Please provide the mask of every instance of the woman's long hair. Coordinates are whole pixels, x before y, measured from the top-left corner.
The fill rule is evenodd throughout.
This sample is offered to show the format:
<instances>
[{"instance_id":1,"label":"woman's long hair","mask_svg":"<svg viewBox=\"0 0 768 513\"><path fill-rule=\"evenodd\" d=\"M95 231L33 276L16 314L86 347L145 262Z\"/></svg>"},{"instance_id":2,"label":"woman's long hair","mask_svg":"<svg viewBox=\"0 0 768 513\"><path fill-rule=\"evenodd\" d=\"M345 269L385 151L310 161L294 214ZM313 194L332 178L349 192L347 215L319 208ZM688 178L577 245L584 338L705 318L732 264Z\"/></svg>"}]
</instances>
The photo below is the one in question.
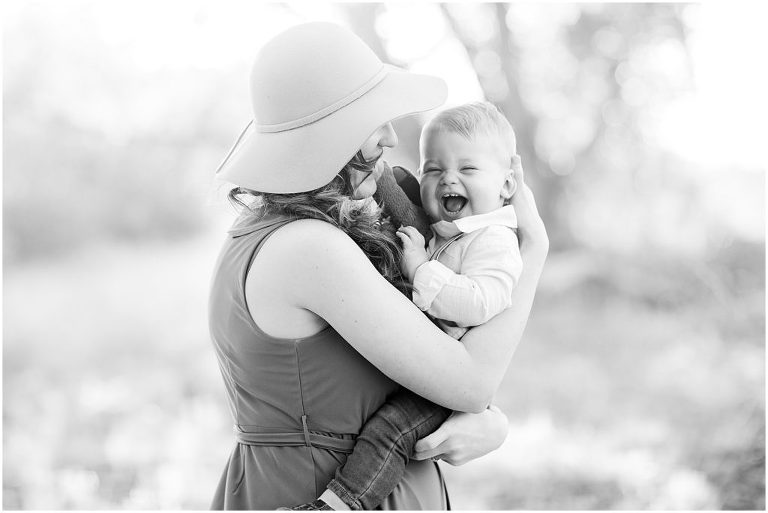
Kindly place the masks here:
<instances>
[{"instance_id":1,"label":"woman's long hair","mask_svg":"<svg viewBox=\"0 0 768 513\"><path fill-rule=\"evenodd\" d=\"M350 171L355 171L372 173L377 159L367 161L359 150L357 153L334 178L331 182L324 186L307 192L281 194L277 193L263 193L240 187L236 187L229 192L229 200L246 215L262 218L269 215L278 214L294 219L318 219L329 223L345 232L361 249L383 277L405 294L409 296L410 286L400 273L399 264L402 252L395 234L396 230L387 219L382 217L381 210L371 197L356 201L350 197L354 193L350 180ZM245 202L243 196L251 198Z\"/></svg>"}]
</instances>

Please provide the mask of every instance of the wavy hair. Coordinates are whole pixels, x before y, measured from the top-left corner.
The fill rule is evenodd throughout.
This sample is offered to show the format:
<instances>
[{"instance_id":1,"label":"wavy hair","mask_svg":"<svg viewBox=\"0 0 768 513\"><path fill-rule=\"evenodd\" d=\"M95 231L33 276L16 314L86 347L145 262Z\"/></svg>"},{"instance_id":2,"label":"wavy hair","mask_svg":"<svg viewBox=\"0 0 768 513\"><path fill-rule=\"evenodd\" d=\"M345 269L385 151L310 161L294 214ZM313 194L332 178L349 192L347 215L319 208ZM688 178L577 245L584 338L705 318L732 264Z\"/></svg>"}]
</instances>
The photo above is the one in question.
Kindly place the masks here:
<instances>
[{"instance_id":1,"label":"wavy hair","mask_svg":"<svg viewBox=\"0 0 768 513\"><path fill-rule=\"evenodd\" d=\"M357 200L351 198L353 191L350 179L350 170L372 173L378 158L367 161L359 150L329 184L310 191L295 193L264 193L241 187L234 187L228 194L230 202L244 214L260 219L273 214L283 215L292 219L318 219L329 223L345 232L360 248L382 276L408 297L411 288L407 281L403 279L399 266L402 250L395 234L396 229L383 214L372 198ZM243 197L250 198L244 202Z\"/></svg>"}]
</instances>

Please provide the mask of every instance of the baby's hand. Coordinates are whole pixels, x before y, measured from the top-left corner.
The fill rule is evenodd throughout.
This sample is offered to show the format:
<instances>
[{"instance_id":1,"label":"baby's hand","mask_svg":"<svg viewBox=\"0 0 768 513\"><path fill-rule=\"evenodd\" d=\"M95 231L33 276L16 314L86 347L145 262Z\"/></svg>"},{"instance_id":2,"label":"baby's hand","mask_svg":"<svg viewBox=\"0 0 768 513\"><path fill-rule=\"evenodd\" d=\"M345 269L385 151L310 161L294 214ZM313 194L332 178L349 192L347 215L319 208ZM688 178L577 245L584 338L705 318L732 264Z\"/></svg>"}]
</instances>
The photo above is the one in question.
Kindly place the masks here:
<instances>
[{"instance_id":1,"label":"baby's hand","mask_svg":"<svg viewBox=\"0 0 768 513\"><path fill-rule=\"evenodd\" d=\"M417 229L412 226L404 226L398 229L397 234L402 243L404 252L401 262L401 270L411 284L417 268L424 263L428 261L428 256L425 249L425 239Z\"/></svg>"}]
</instances>

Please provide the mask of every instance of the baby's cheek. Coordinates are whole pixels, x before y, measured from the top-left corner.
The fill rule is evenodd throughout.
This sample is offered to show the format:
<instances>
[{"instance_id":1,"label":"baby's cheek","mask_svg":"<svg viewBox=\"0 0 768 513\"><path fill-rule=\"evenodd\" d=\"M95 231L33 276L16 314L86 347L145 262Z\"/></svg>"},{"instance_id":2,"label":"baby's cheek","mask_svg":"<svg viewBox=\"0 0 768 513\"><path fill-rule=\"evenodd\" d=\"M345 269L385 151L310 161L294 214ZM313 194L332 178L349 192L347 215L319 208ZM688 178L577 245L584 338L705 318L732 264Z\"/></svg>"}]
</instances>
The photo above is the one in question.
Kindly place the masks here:
<instances>
[{"instance_id":1,"label":"baby's cheek","mask_svg":"<svg viewBox=\"0 0 768 513\"><path fill-rule=\"evenodd\" d=\"M434 193L435 187L431 182L431 180L422 178L420 189L420 194L422 205L425 209L433 208L435 203L435 197Z\"/></svg>"},{"instance_id":2,"label":"baby's cheek","mask_svg":"<svg viewBox=\"0 0 768 513\"><path fill-rule=\"evenodd\" d=\"M423 197L422 204L424 209L431 221L434 221L440 217L437 201L433 198L429 198L425 199Z\"/></svg>"},{"instance_id":3,"label":"baby's cheek","mask_svg":"<svg viewBox=\"0 0 768 513\"><path fill-rule=\"evenodd\" d=\"M428 198L429 194L428 193L427 188L422 182L420 189L420 196L422 204L425 208L427 207L428 203Z\"/></svg>"}]
</instances>

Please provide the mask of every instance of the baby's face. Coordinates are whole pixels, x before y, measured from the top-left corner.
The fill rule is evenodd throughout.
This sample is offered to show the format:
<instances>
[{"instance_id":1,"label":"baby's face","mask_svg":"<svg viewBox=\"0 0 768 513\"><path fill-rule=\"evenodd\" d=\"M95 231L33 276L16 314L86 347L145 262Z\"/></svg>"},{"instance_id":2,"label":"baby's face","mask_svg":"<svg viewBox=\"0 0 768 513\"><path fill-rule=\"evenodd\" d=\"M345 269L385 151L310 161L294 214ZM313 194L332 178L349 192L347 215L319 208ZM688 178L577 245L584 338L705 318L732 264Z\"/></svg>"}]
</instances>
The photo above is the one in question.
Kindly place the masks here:
<instances>
[{"instance_id":1,"label":"baby's face","mask_svg":"<svg viewBox=\"0 0 768 513\"><path fill-rule=\"evenodd\" d=\"M510 169L509 158L499 142L492 137L478 136L471 141L459 134L440 130L427 130L421 144L420 196L424 207L432 222L453 220L469 216L488 213L501 207L514 191L514 183Z\"/></svg>"}]
</instances>

